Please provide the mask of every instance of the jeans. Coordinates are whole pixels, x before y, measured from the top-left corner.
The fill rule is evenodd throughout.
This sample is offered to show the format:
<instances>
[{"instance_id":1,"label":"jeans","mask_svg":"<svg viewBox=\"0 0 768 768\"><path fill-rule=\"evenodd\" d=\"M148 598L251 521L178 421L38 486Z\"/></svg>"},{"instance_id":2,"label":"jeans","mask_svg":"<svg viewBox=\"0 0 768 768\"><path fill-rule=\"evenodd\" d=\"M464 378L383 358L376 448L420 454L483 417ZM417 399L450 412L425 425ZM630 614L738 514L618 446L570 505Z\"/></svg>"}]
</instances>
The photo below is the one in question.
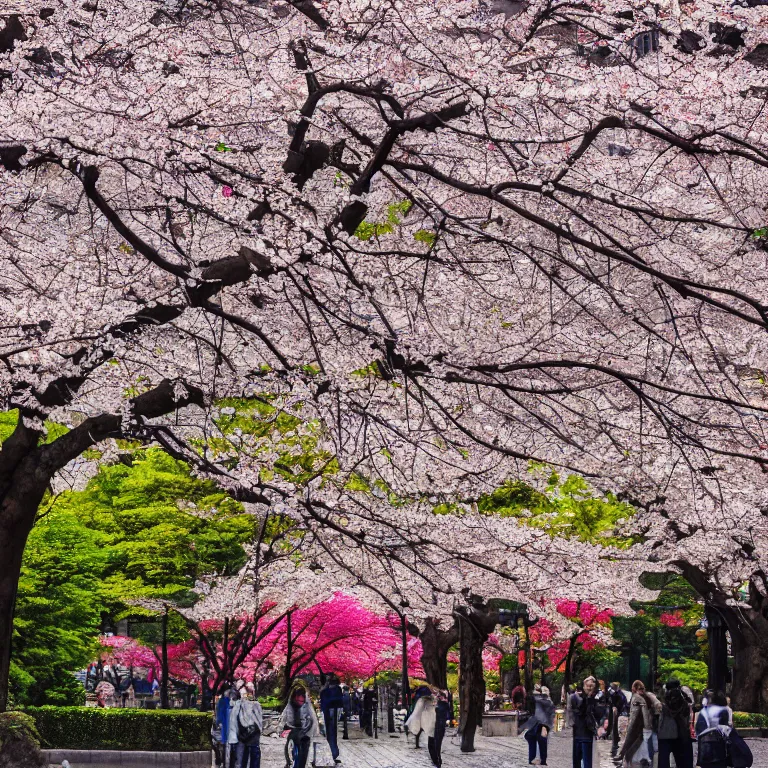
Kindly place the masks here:
<instances>
[{"instance_id":1,"label":"jeans","mask_svg":"<svg viewBox=\"0 0 768 768\"><path fill-rule=\"evenodd\" d=\"M337 742L337 737L338 709L329 709L323 711L324 722L325 724L326 736L333 759L336 760L339 755L339 750Z\"/></svg>"},{"instance_id":2,"label":"jeans","mask_svg":"<svg viewBox=\"0 0 768 768\"><path fill-rule=\"evenodd\" d=\"M538 746L540 760L543 765L547 763L547 752L548 742L547 737L542 735L542 727L540 726L532 730L526 732L525 737L528 742L528 759L529 765L535 759Z\"/></svg>"},{"instance_id":3,"label":"jeans","mask_svg":"<svg viewBox=\"0 0 768 768\"><path fill-rule=\"evenodd\" d=\"M658 768L670 768L670 754L674 755L675 761L677 768L693 768L693 751L691 739L686 736L682 738L670 739L659 739L658 742L659 749Z\"/></svg>"},{"instance_id":4,"label":"jeans","mask_svg":"<svg viewBox=\"0 0 768 768\"><path fill-rule=\"evenodd\" d=\"M611 754L615 756L618 751L618 747L620 739L619 728L619 716L620 716L618 708L613 708L613 723L611 731L612 739L612 747Z\"/></svg>"},{"instance_id":5,"label":"jeans","mask_svg":"<svg viewBox=\"0 0 768 768\"><path fill-rule=\"evenodd\" d=\"M573 768L592 768L593 744L593 740L580 740L574 739L573 744Z\"/></svg>"},{"instance_id":6,"label":"jeans","mask_svg":"<svg viewBox=\"0 0 768 768\"><path fill-rule=\"evenodd\" d=\"M260 768L260 744L258 743L248 745L241 743L237 743L237 768Z\"/></svg>"},{"instance_id":7,"label":"jeans","mask_svg":"<svg viewBox=\"0 0 768 768\"><path fill-rule=\"evenodd\" d=\"M304 736L296 742L296 759L293 768L306 768L306 766L309 754L311 741L308 736Z\"/></svg>"},{"instance_id":8,"label":"jeans","mask_svg":"<svg viewBox=\"0 0 768 768\"><path fill-rule=\"evenodd\" d=\"M238 743L224 745L226 758L225 762L226 768L235 768L238 764ZM248 755L247 755L243 765L247 766Z\"/></svg>"}]
</instances>

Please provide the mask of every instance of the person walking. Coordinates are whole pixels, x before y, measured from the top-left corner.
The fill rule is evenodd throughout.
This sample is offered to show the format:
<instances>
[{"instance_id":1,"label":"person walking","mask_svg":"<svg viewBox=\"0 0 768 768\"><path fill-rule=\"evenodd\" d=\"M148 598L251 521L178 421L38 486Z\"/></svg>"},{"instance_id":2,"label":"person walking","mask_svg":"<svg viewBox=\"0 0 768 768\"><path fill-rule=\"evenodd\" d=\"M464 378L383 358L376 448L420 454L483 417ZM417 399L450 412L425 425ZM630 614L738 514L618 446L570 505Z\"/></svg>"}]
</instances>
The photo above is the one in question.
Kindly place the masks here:
<instances>
[{"instance_id":1,"label":"person walking","mask_svg":"<svg viewBox=\"0 0 768 768\"><path fill-rule=\"evenodd\" d=\"M717 692L707 697L707 705L703 707L698 716L695 728L698 748L696 765L702 768L727 768L728 758L727 739L730 733L728 704L725 694L721 692Z\"/></svg>"},{"instance_id":2,"label":"person walking","mask_svg":"<svg viewBox=\"0 0 768 768\"><path fill-rule=\"evenodd\" d=\"M320 728L314 708L308 698L306 689L299 685L294 688L290 696L289 701L283 712L282 719L286 728L290 730L296 747L293 768L306 768L311 742L320 735Z\"/></svg>"},{"instance_id":3,"label":"person walking","mask_svg":"<svg viewBox=\"0 0 768 768\"><path fill-rule=\"evenodd\" d=\"M445 690L438 690L435 708L435 722L433 735L428 737L428 749L433 765L439 768L442 766L442 757L441 753L442 745L446 730L446 724L450 715L450 709L448 697L448 692Z\"/></svg>"},{"instance_id":4,"label":"person walking","mask_svg":"<svg viewBox=\"0 0 768 768\"><path fill-rule=\"evenodd\" d=\"M237 764L237 747L238 743L237 722L241 705L241 697L239 688L236 684L230 691L229 698L229 713L227 722L226 737L226 741L224 746L225 756L225 764L226 768L234 768Z\"/></svg>"},{"instance_id":5,"label":"person walking","mask_svg":"<svg viewBox=\"0 0 768 768\"><path fill-rule=\"evenodd\" d=\"M577 691L571 695L569 702L573 729L573 741L572 762L573 768L593 768L593 753L594 741L597 735L598 725L600 714L596 699L597 685L596 679L591 676L584 680L581 692Z\"/></svg>"},{"instance_id":6,"label":"person walking","mask_svg":"<svg viewBox=\"0 0 768 768\"><path fill-rule=\"evenodd\" d=\"M426 734L427 738L434 737L435 732L436 714L436 701L430 689L424 685L416 691L417 698L412 712L406 721L405 725L409 732L415 735L415 749L420 749L419 740L422 733Z\"/></svg>"},{"instance_id":7,"label":"person walking","mask_svg":"<svg viewBox=\"0 0 768 768\"><path fill-rule=\"evenodd\" d=\"M254 687L252 683L247 683L245 690L245 697L241 700L237 718L237 768L260 768L260 738L263 726L263 715L260 703L256 700Z\"/></svg>"},{"instance_id":8,"label":"person walking","mask_svg":"<svg viewBox=\"0 0 768 768\"><path fill-rule=\"evenodd\" d=\"M534 710L533 714L526 724L525 738L528 743L528 764L533 766L538 747L540 765L547 766L547 758L548 738L554 724L555 710L554 705L550 698L548 688L535 684L533 696Z\"/></svg>"},{"instance_id":9,"label":"person walking","mask_svg":"<svg viewBox=\"0 0 768 768\"><path fill-rule=\"evenodd\" d=\"M227 759L227 745L229 726L230 704L230 687L226 687L218 701L214 713L214 726L212 730L212 735L214 742L214 749L216 757L216 764L217 768L223 768Z\"/></svg>"},{"instance_id":10,"label":"person walking","mask_svg":"<svg viewBox=\"0 0 768 768\"><path fill-rule=\"evenodd\" d=\"M654 715L660 715L662 708L661 704L654 694L646 691L644 683L638 680L632 684L632 698L630 702L630 717L624 744L618 756L623 760L624 768L650 768L653 764L653 758L655 750L654 739Z\"/></svg>"},{"instance_id":11,"label":"person walking","mask_svg":"<svg viewBox=\"0 0 768 768\"><path fill-rule=\"evenodd\" d=\"M627 705L627 700L621 687L621 683L617 681L611 683L607 695L607 700L609 711L609 733L612 743L611 752L611 756L615 757L618 752L618 747L620 738L619 723L619 718L623 715Z\"/></svg>"},{"instance_id":12,"label":"person walking","mask_svg":"<svg viewBox=\"0 0 768 768\"><path fill-rule=\"evenodd\" d=\"M327 741L335 764L340 763L338 743L338 712L344 708L343 694L337 676L330 674L320 694L320 706L323 716Z\"/></svg>"},{"instance_id":13,"label":"person walking","mask_svg":"<svg viewBox=\"0 0 768 768\"><path fill-rule=\"evenodd\" d=\"M658 730L658 768L670 768L670 755L674 755L676 768L693 768L693 752L690 734L691 702L682 689L680 683L677 679L672 678L666 684Z\"/></svg>"}]
</instances>

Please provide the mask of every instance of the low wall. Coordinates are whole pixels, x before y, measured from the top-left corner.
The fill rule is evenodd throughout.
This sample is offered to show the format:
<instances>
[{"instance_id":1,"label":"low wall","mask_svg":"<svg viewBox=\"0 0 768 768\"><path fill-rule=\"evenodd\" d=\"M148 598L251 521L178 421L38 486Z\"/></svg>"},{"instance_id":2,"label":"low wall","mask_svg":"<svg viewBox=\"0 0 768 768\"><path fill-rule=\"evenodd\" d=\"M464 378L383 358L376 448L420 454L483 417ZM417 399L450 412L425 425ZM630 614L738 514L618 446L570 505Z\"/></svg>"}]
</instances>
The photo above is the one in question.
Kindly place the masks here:
<instances>
[{"instance_id":1,"label":"low wall","mask_svg":"<svg viewBox=\"0 0 768 768\"><path fill-rule=\"evenodd\" d=\"M518 735L518 716L517 712L492 712L483 714L482 725L482 732L483 736L490 737L500 736L513 737Z\"/></svg>"},{"instance_id":2,"label":"low wall","mask_svg":"<svg viewBox=\"0 0 768 768\"><path fill-rule=\"evenodd\" d=\"M68 760L72 768L80 768L84 766L91 768L112 768L116 766L135 768L210 768L212 761L211 751L183 752L118 751L49 750L42 750L49 763L56 765L60 765L64 759Z\"/></svg>"}]
</instances>

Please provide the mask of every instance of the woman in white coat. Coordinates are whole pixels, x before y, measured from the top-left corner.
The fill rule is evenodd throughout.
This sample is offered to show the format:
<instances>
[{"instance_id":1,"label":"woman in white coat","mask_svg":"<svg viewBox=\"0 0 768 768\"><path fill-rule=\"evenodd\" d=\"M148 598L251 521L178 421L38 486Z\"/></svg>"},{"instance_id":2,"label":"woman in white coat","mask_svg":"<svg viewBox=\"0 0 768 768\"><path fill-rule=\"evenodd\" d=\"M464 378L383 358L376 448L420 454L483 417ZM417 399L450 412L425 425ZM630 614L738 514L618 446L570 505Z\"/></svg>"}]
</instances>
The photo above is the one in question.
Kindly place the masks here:
<instances>
[{"instance_id":1,"label":"woman in white coat","mask_svg":"<svg viewBox=\"0 0 768 768\"><path fill-rule=\"evenodd\" d=\"M415 735L415 748L419 750L419 739L422 732L425 733L427 738L433 738L435 733L436 715L435 711L436 703L435 695L431 692L418 698L416 702L412 713L405 724L408 732Z\"/></svg>"}]
</instances>

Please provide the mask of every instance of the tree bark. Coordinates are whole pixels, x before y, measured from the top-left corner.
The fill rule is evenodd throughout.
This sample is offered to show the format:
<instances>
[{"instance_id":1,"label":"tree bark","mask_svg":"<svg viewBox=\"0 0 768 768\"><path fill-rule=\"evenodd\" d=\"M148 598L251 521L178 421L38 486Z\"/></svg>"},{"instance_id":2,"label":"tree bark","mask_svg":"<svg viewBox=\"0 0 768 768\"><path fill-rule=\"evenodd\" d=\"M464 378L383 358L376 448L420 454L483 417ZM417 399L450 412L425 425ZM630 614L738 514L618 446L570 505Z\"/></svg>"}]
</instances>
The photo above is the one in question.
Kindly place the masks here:
<instances>
[{"instance_id":1,"label":"tree bark","mask_svg":"<svg viewBox=\"0 0 768 768\"><path fill-rule=\"evenodd\" d=\"M449 651L459 640L459 629L455 621L449 628L444 630L439 628L439 619L429 618L426 622L424 630L419 635L422 645L422 652L421 661L427 682L431 685L441 689L447 689L447 656Z\"/></svg>"},{"instance_id":2,"label":"tree bark","mask_svg":"<svg viewBox=\"0 0 768 768\"><path fill-rule=\"evenodd\" d=\"M36 445L39 433L26 428L21 418L14 434L6 441L0 453L0 536L0 639L0 712L6 711L8 704L8 691L13 632L13 617L19 578L25 546L40 504L48 487L50 476L41 470Z\"/></svg>"},{"instance_id":3,"label":"tree bark","mask_svg":"<svg viewBox=\"0 0 768 768\"><path fill-rule=\"evenodd\" d=\"M167 634L168 624L168 606L166 605L161 619L162 625L161 650L161 672L162 676L160 694L161 692L161 709L169 709L169 683L168 644Z\"/></svg>"},{"instance_id":4,"label":"tree bark","mask_svg":"<svg viewBox=\"0 0 768 768\"><path fill-rule=\"evenodd\" d=\"M718 588L710 577L699 568L684 561L674 563L680 568L685 578L704 599L710 611L717 611L728 628L734 660L731 688L731 705L733 710L768 714L768 598L763 594L768 584L768 577L761 571L756 571L749 583L747 605L733 605L733 596Z\"/></svg>"},{"instance_id":5,"label":"tree bark","mask_svg":"<svg viewBox=\"0 0 768 768\"><path fill-rule=\"evenodd\" d=\"M480 603L476 603L470 606L457 609L460 647L460 672L459 683L461 752L475 752L474 739L476 730L482 723L486 689L483 673L482 654L486 641L498 622L498 611L489 612L486 606Z\"/></svg>"}]
</instances>

